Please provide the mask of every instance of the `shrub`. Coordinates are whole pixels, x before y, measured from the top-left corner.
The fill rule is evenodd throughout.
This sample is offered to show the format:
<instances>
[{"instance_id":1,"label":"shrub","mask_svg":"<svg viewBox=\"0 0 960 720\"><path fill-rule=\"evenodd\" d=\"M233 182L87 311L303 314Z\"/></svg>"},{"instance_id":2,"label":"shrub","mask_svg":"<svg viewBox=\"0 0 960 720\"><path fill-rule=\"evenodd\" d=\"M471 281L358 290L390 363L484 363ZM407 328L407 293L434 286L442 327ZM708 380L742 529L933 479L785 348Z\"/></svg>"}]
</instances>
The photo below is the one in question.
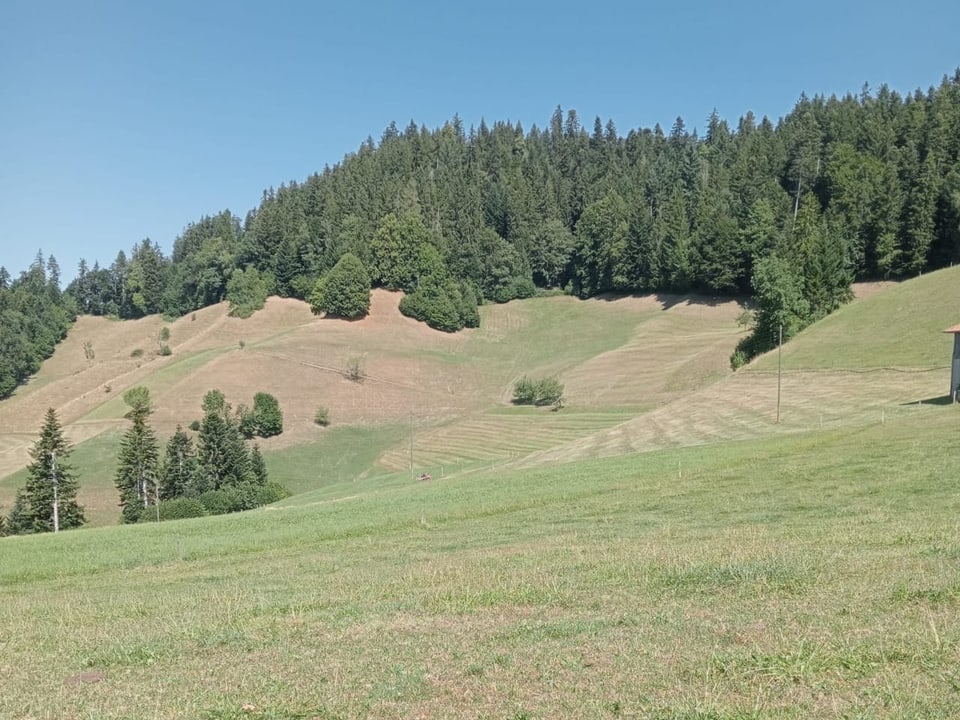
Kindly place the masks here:
<instances>
[{"instance_id":1,"label":"shrub","mask_svg":"<svg viewBox=\"0 0 960 720\"><path fill-rule=\"evenodd\" d=\"M231 486L205 492L199 496L198 501L208 515L217 515L248 510L280 500L290 495L289 491L277 483L270 482L264 485L248 483L237 486Z\"/></svg>"},{"instance_id":2,"label":"shrub","mask_svg":"<svg viewBox=\"0 0 960 720\"><path fill-rule=\"evenodd\" d=\"M252 439L256 433L257 428L254 413L244 404L240 404L237 408L236 413L237 427L245 439Z\"/></svg>"},{"instance_id":3,"label":"shrub","mask_svg":"<svg viewBox=\"0 0 960 720\"><path fill-rule=\"evenodd\" d=\"M359 383L363 381L366 376L363 359L362 357L353 357L348 361L346 369L344 371L344 376L351 381Z\"/></svg>"},{"instance_id":4,"label":"shrub","mask_svg":"<svg viewBox=\"0 0 960 720\"><path fill-rule=\"evenodd\" d=\"M237 487L224 487L217 490L212 490L202 493L198 499L207 513L211 515L219 515L249 509L246 507L247 499L244 493Z\"/></svg>"},{"instance_id":5,"label":"shrub","mask_svg":"<svg viewBox=\"0 0 960 720\"><path fill-rule=\"evenodd\" d=\"M199 420L193 420L188 426L191 430L195 431L199 431L201 427L201 424Z\"/></svg>"},{"instance_id":6,"label":"shrub","mask_svg":"<svg viewBox=\"0 0 960 720\"><path fill-rule=\"evenodd\" d=\"M92 342L88 340L83 343L83 348L86 359L91 361L95 359L95 351L93 347Z\"/></svg>"},{"instance_id":7,"label":"shrub","mask_svg":"<svg viewBox=\"0 0 960 720\"><path fill-rule=\"evenodd\" d=\"M316 314L324 313L328 316L352 319L364 317L369 312L370 296L370 280L368 271L360 259L352 253L345 253L327 274L317 281L309 299L312 312Z\"/></svg>"},{"instance_id":8,"label":"shrub","mask_svg":"<svg viewBox=\"0 0 960 720\"><path fill-rule=\"evenodd\" d=\"M254 502L254 506L258 507L276 502L292 495L287 489L278 483L270 482L265 485L250 487L250 493L251 497Z\"/></svg>"},{"instance_id":9,"label":"shrub","mask_svg":"<svg viewBox=\"0 0 960 720\"><path fill-rule=\"evenodd\" d=\"M558 407L562 404L564 387L556 377L548 377L536 380L523 376L514 386L513 403L521 405L533 405L540 406L553 405Z\"/></svg>"},{"instance_id":10,"label":"shrub","mask_svg":"<svg viewBox=\"0 0 960 720\"><path fill-rule=\"evenodd\" d=\"M254 399L253 416L255 433L261 437L266 438L281 434L283 430L283 415L277 400L272 394L260 392L255 394Z\"/></svg>"},{"instance_id":11,"label":"shrub","mask_svg":"<svg viewBox=\"0 0 960 720\"><path fill-rule=\"evenodd\" d=\"M564 387L556 377L548 377L543 379L538 383L537 394L535 405L555 405L560 403L562 399Z\"/></svg>"},{"instance_id":12,"label":"shrub","mask_svg":"<svg viewBox=\"0 0 960 720\"><path fill-rule=\"evenodd\" d=\"M537 383L525 375L515 384L513 400L514 404L530 405L535 404L537 393Z\"/></svg>"},{"instance_id":13,"label":"shrub","mask_svg":"<svg viewBox=\"0 0 960 720\"><path fill-rule=\"evenodd\" d=\"M239 405L236 411L237 426L244 438L250 439L256 436L266 438L281 434L283 430L283 415L277 400L272 394L260 392L254 396L254 405L252 409L243 404Z\"/></svg>"},{"instance_id":14,"label":"shrub","mask_svg":"<svg viewBox=\"0 0 960 720\"><path fill-rule=\"evenodd\" d=\"M750 359L744 349L738 347L731 356L730 361L731 369L735 371L748 363Z\"/></svg>"},{"instance_id":15,"label":"shrub","mask_svg":"<svg viewBox=\"0 0 960 720\"><path fill-rule=\"evenodd\" d=\"M329 409L326 407L321 407L317 409L314 419L315 424L325 427L330 425Z\"/></svg>"},{"instance_id":16,"label":"shrub","mask_svg":"<svg viewBox=\"0 0 960 720\"><path fill-rule=\"evenodd\" d=\"M172 355L172 351L169 345L163 343L160 347L159 354L162 356L168 356Z\"/></svg>"},{"instance_id":17,"label":"shrub","mask_svg":"<svg viewBox=\"0 0 960 720\"><path fill-rule=\"evenodd\" d=\"M476 296L469 284L464 282L458 283L452 279L430 275L422 279L420 284L414 292L404 297L400 302L399 309L402 314L424 322L432 328L448 332L454 332L465 327L478 327L479 321Z\"/></svg>"},{"instance_id":18,"label":"shrub","mask_svg":"<svg viewBox=\"0 0 960 720\"><path fill-rule=\"evenodd\" d=\"M165 326L160 329L159 336L160 341L167 342L170 338L170 328Z\"/></svg>"},{"instance_id":19,"label":"shrub","mask_svg":"<svg viewBox=\"0 0 960 720\"><path fill-rule=\"evenodd\" d=\"M162 501L160 505L160 521L203 517L208 514L205 508L198 498L181 497ZM142 509L139 520L141 522L147 522L156 521L157 515L156 506L149 506Z\"/></svg>"},{"instance_id":20,"label":"shrub","mask_svg":"<svg viewBox=\"0 0 960 720\"><path fill-rule=\"evenodd\" d=\"M141 358L144 354L144 352L142 348L136 348L131 352L130 357L133 358Z\"/></svg>"}]
</instances>

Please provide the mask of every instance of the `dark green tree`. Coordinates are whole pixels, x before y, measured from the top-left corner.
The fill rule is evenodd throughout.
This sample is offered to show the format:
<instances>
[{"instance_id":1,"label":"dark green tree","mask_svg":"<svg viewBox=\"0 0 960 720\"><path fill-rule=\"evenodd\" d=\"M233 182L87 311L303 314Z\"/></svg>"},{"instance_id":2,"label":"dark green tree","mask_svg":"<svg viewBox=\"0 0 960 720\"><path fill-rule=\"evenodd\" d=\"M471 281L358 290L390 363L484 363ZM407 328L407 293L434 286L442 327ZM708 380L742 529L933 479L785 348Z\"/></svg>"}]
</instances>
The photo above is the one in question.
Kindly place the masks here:
<instances>
[{"instance_id":1,"label":"dark green tree","mask_svg":"<svg viewBox=\"0 0 960 720\"><path fill-rule=\"evenodd\" d=\"M628 228L626 204L620 194L615 192L585 207L577 225L577 239L575 259L579 294L584 297L627 287L626 253Z\"/></svg>"},{"instance_id":2,"label":"dark green tree","mask_svg":"<svg viewBox=\"0 0 960 720\"><path fill-rule=\"evenodd\" d=\"M546 221L533 235L533 241L529 250L531 267L534 281L544 287L561 286L567 279L568 267L573 255L575 243L573 235L565 225L556 217Z\"/></svg>"},{"instance_id":3,"label":"dark green tree","mask_svg":"<svg viewBox=\"0 0 960 720\"><path fill-rule=\"evenodd\" d=\"M167 280L168 264L157 244L145 239L134 248L124 277L125 289L125 297L129 298L130 304L126 309L129 313L124 315L137 317L162 311Z\"/></svg>"},{"instance_id":4,"label":"dark green tree","mask_svg":"<svg viewBox=\"0 0 960 720\"><path fill-rule=\"evenodd\" d=\"M230 315L241 318L250 317L254 312L263 308L268 294L268 289L259 272L255 267L250 266L244 270L234 269L227 283L225 299L230 303Z\"/></svg>"},{"instance_id":5,"label":"dark green tree","mask_svg":"<svg viewBox=\"0 0 960 720\"><path fill-rule=\"evenodd\" d=\"M311 311L316 314L325 313L329 316L353 319L365 316L369 312L370 298L370 281L368 273L362 262L353 253L346 253L338 261L331 271L318 281L310 298Z\"/></svg>"},{"instance_id":6,"label":"dark green tree","mask_svg":"<svg viewBox=\"0 0 960 720\"><path fill-rule=\"evenodd\" d=\"M236 420L231 417L231 409L220 390L212 390L204 396L203 404L204 416L201 422L198 440L198 460L204 485L212 490L243 485L251 480L250 458Z\"/></svg>"},{"instance_id":7,"label":"dark green tree","mask_svg":"<svg viewBox=\"0 0 960 720\"><path fill-rule=\"evenodd\" d=\"M6 529L8 535L16 535L29 534L33 532L33 524L27 510L27 505L24 492L22 489L17 492L14 503L7 518Z\"/></svg>"},{"instance_id":8,"label":"dark green tree","mask_svg":"<svg viewBox=\"0 0 960 720\"><path fill-rule=\"evenodd\" d=\"M261 486L265 486L268 482L268 474L266 464L258 446L254 444L250 452L250 462L252 475L254 484Z\"/></svg>"},{"instance_id":9,"label":"dark green tree","mask_svg":"<svg viewBox=\"0 0 960 720\"><path fill-rule=\"evenodd\" d=\"M811 322L811 312L809 303L804 296L802 278L791 269L791 264L774 254L758 261L753 278L754 295L756 304L755 323L752 334L742 342L738 348L748 359L777 346L781 331L784 343Z\"/></svg>"},{"instance_id":10,"label":"dark green tree","mask_svg":"<svg viewBox=\"0 0 960 720\"><path fill-rule=\"evenodd\" d=\"M167 443L160 475L160 500L166 500L184 496L191 496L198 495L208 489L200 484L201 478L194 445L190 436L178 425L174 434Z\"/></svg>"},{"instance_id":11,"label":"dark green tree","mask_svg":"<svg viewBox=\"0 0 960 720\"><path fill-rule=\"evenodd\" d=\"M119 492L123 523L133 523L140 519L144 509L159 502L160 496L159 445L155 434L147 420L152 411L148 390L141 385L126 392L123 398L131 410L126 415L132 422L121 440L121 446L115 478L115 484Z\"/></svg>"},{"instance_id":12,"label":"dark green tree","mask_svg":"<svg viewBox=\"0 0 960 720\"><path fill-rule=\"evenodd\" d=\"M254 405L252 413L254 421L254 431L256 435L266 438L281 434L283 430L283 415L278 400L271 393L257 392L254 397Z\"/></svg>"},{"instance_id":13,"label":"dark green tree","mask_svg":"<svg viewBox=\"0 0 960 720\"><path fill-rule=\"evenodd\" d=\"M429 241L429 234L420 216L409 212L399 216L391 212L384 217L371 243L371 275L374 282L391 289L413 290L418 274L417 262L421 246Z\"/></svg>"},{"instance_id":14,"label":"dark green tree","mask_svg":"<svg viewBox=\"0 0 960 720\"><path fill-rule=\"evenodd\" d=\"M23 511L22 517L12 517L11 523L17 530L28 525L31 532L46 532L79 527L85 522L83 509L76 501L78 485L72 466L67 462L72 449L65 438L55 410L51 408L47 410L39 438L30 451L32 461L27 467L28 478L22 491Z\"/></svg>"}]
</instances>

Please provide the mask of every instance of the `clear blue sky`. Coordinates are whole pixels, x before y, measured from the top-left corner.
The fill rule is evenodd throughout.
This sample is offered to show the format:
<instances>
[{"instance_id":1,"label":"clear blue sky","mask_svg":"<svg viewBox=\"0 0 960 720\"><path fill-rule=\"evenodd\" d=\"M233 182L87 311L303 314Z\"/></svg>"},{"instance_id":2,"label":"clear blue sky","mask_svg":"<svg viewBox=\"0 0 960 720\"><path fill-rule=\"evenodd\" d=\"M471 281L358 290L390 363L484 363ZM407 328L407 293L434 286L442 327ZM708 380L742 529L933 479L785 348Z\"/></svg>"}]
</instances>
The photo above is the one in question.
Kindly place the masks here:
<instances>
[{"instance_id":1,"label":"clear blue sky","mask_svg":"<svg viewBox=\"0 0 960 720\"><path fill-rule=\"evenodd\" d=\"M507 119L545 127L556 105L575 109L589 129L595 116L614 120L620 132L659 123L667 129L680 114L689 129L701 128L713 107L733 125L747 109L775 120L789 112L800 94L841 94L884 83L902 93L936 84L960 64L960 2L923 0L908 2L688 3L488 1L477 3L421 2L180 2L2 0L0 16L0 263L16 274L25 269L38 250L55 255L68 278L81 257L108 265L118 252L149 236L167 252L185 224L226 208L241 216L257 204L262 190L333 165L370 135L377 139L392 119L402 128L412 119L433 129L458 112L467 126Z\"/></svg>"}]
</instances>

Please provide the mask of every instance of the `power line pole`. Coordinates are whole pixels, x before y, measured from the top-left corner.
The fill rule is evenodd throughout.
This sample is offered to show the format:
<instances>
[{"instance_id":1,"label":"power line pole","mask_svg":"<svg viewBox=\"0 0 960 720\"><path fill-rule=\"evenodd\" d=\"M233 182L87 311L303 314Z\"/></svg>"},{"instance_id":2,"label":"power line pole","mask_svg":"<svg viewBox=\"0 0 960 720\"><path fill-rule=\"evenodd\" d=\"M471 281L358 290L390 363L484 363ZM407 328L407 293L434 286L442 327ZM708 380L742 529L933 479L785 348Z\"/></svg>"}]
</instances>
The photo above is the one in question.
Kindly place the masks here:
<instances>
[{"instance_id":1,"label":"power line pole","mask_svg":"<svg viewBox=\"0 0 960 720\"><path fill-rule=\"evenodd\" d=\"M782 323L779 327L778 356L777 393L777 406L776 423L779 424L780 420L781 394L781 383L782 361Z\"/></svg>"}]
</instances>

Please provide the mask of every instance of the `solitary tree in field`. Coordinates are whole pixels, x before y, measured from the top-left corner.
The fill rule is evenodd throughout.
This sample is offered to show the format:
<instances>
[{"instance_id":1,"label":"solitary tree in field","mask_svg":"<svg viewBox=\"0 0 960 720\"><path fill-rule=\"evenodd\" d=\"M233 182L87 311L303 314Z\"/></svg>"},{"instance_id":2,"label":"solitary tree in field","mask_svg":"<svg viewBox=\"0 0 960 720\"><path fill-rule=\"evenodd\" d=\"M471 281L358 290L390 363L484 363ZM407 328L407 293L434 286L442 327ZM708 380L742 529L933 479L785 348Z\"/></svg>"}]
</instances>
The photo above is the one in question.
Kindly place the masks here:
<instances>
[{"instance_id":1,"label":"solitary tree in field","mask_svg":"<svg viewBox=\"0 0 960 720\"><path fill-rule=\"evenodd\" d=\"M46 414L39 439L30 452L32 461L28 466L28 479L18 499L22 504L17 523L17 531L47 532L79 527L85 522L83 510L76 501L78 484L71 465L67 461L72 448L64 437L59 420L54 409L50 407Z\"/></svg>"},{"instance_id":2,"label":"solitary tree in field","mask_svg":"<svg viewBox=\"0 0 960 720\"><path fill-rule=\"evenodd\" d=\"M278 400L271 393L257 392L254 397L254 403L253 414L255 422L255 434L265 438L281 434L283 430L283 417Z\"/></svg>"},{"instance_id":3,"label":"solitary tree in field","mask_svg":"<svg viewBox=\"0 0 960 720\"><path fill-rule=\"evenodd\" d=\"M122 438L115 483L120 494L123 522L137 522L144 508L159 501L159 450L157 438L146 421L152 410L148 389L139 385L125 393L124 399L131 409L127 414L132 423Z\"/></svg>"}]
</instances>

